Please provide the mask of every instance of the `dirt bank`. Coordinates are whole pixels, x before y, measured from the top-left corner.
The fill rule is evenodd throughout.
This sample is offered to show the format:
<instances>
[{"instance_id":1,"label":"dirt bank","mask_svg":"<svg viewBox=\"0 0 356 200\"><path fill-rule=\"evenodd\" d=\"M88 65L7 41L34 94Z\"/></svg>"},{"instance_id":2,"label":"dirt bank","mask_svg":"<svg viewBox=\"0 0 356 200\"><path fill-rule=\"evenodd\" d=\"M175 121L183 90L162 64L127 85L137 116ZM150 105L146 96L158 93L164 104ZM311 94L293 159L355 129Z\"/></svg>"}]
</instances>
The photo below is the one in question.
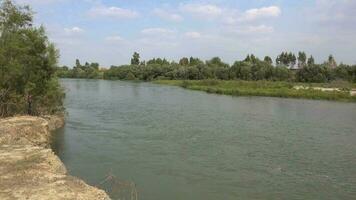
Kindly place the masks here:
<instances>
[{"instance_id":1,"label":"dirt bank","mask_svg":"<svg viewBox=\"0 0 356 200\"><path fill-rule=\"evenodd\" d=\"M0 200L24 199L29 200L60 200L64 199L77 200L108 200L110 199L105 192L94 187L88 185L77 178L68 175L65 167L58 157L54 154L50 148L51 131L61 127L65 124L62 117L52 116L47 116L42 118L36 117L23 116L3 119L0 120Z\"/></svg>"}]
</instances>

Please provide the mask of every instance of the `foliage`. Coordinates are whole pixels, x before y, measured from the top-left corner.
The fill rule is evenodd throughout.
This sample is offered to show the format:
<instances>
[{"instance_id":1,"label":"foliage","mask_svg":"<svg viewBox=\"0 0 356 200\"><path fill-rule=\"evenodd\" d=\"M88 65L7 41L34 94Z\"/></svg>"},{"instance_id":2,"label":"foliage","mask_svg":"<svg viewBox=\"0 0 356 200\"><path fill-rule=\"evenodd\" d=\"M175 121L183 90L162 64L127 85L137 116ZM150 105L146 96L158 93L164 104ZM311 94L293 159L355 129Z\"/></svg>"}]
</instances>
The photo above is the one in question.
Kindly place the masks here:
<instances>
[{"instance_id":1,"label":"foliage","mask_svg":"<svg viewBox=\"0 0 356 200\"><path fill-rule=\"evenodd\" d=\"M131 65L138 65L140 62L139 58L140 60L140 55L136 52L135 51L131 60Z\"/></svg>"},{"instance_id":2,"label":"foliage","mask_svg":"<svg viewBox=\"0 0 356 200\"><path fill-rule=\"evenodd\" d=\"M108 70L104 72L104 79L139 80L148 81L160 79L177 80L198 80L209 79L232 80L236 79L243 80L249 80L258 81L258 80L302 82L329 82L335 80L342 80L355 82L355 74L356 66L350 66L341 64L336 67L332 67L335 63L333 58L321 65L315 64L314 59L311 55L307 61L307 55L303 52L298 52L298 68L293 68L296 65L297 59L293 53L282 52L277 58L276 66L272 65L272 59L268 56L261 60L252 54L247 56L244 60L235 62L232 66L222 61L218 56L204 62L197 58L189 57L191 58L184 57L180 59L178 63L174 62L170 62L163 58L154 58L146 62L142 62L135 65L113 66Z\"/></svg>"},{"instance_id":3,"label":"foliage","mask_svg":"<svg viewBox=\"0 0 356 200\"><path fill-rule=\"evenodd\" d=\"M291 52L287 53L289 52L282 52L278 57L277 55L276 62L277 66L287 66L293 68L295 66L296 62L296 56Z\"/></svg>"},{"instance_id":4,"label":"foliage","mask_svg":"<svg viewBox=\"0 0 356 200\"><path fill-rule=\"evenodd\" d=\"M303 68L305 65L306 67L307 57L305 52L298 52L298 59L297 57L298 61L298 68Z\"/></svg>"},{"instance_id":5,"label":"foliage","mask_svg":"<svg viewBox=\"0 0 356 200\"><path fill-rule=\"evenodd\" d=\"M48 42L44 27L33 27L33 16L32 12L28 6L17 6L10 0L3 0L0 6L0 102L0 116L10 116L16 114L22 114L26 113L27 105L27 96L32 96L34 105L36 108L36 114L46 114L55 112L62 109L62 101L64 94L55 77L55 68L59 54L52 43Z\"/></svg>"},{"instance_id":6,"label":"foliage","mask_svg":"<svg viewBox=\"0 0 356 200\"><path fill-rule=\"evenodd\" d=\"M97 63L89 63L87 62L83 65L81 65L79 60L77 58L76 63L76 65L71 69L70 70L67 66L59 67L58 66L57 71L56 73L58 77L65 78L78 78L95 79L99 79L103 77L103 73L99 68L99 64Z\"/></svg>"},{"instance_id":7,"label":"foliage","mask_svg":"<svg viewBox=\"0 0 356 200\"><path fill-rule=\"evenodd\" d=\"M297 72L296 77L297 81L302 82L313 82L317 83L324 82L328 82L332 80L332 73L331 69L324 65L309 65L307 66L302 68Z\"/></svg>"},{"instance_id":8,"label":"foliage","mask_svg":"<svg viewBox=\"0 0 356 200\"><path fill-rule=\"evenodd\" d=\"M349 91L329 91L327 92L318 90L310 89L306 89L300 90L294 89L294 86L300 86L300 83L283 82L261 81L253 81L231 80L227 81L223 80L158 80L154 83L173 85L180 86L188 89L206 91L204 92L238 96L264 96L275 97L298 98L328 100L349 101L356 102L356 96L350 96ZM301 86L310 87L320 87L324 85L320 84L301 84Z\"/></svg>"}]
</instances>

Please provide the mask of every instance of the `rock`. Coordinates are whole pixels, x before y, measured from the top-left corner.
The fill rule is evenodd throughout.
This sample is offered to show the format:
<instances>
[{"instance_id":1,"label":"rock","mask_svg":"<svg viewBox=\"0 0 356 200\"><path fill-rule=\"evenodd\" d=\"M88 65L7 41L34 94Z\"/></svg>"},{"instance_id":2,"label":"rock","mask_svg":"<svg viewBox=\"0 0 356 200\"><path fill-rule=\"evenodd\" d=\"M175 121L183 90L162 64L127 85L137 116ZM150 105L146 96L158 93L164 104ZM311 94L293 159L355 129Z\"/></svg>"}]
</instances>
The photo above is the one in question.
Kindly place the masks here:
<instances>
[{"instance_id":1,"label":"rock","mask_svg":"<svg viewBox=\"0 0 356 200\"><path fill-rule=\"evenodd\" d=\"M60 200L65 199L72 200L108 200L110 199L105 192L89 185L77 178L68 175L65 166L49 147L51 133L49 132L64 125L64 118L56 116L47 116L43 118L27 116L21 116L0 120L0 200L24 199L29 200Z\"/></svg>"}]
</instances>

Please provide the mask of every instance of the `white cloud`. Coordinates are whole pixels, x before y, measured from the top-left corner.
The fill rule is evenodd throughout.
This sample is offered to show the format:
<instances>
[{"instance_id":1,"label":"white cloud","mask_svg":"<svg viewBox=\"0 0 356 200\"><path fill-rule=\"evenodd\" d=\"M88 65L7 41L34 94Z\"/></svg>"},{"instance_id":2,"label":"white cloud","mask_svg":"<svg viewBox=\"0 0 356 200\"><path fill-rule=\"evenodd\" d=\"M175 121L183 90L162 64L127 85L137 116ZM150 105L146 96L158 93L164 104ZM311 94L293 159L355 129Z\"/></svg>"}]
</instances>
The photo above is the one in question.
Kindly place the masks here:
<instances>
[{"instance_id":1,"label":"white cloud","mask_svg":"<svg viewBox=\"0 0 356 200\"><path fill-rule=\"evenodd\" d=\"M310 10L310 15L314 18L315 18L320 22L326 23L328 25L334 25L343 26L343 28L354 27L354 26L356 22L356 1L354 0L316 0L315 6L314 8Z\"/></svg>"},{"instance_id":2,"label":"white cloud","mask_svg":"<svg viewBox=\"0 0 356 200\"><path fill-rule=\"evenodd\" d=\"M90 10L89 11L89 15L93 17L111 17L119 19L130 19L135 18L139 16L138 12L128 9L121 8L117 7L112 7L98 6L100 7L95 7Z\"/></svg>"},{"instance_id":3,"label":"white cloud","mask_svg":"<svg viewBox=\"0 0 356 200\"><path fill-rule=\"evenodd\" d=\"M204 17L215 17L219 16L223 13L223 9L215 5L211 4L200 4L192 3L188 3L186 4L181 4L179 8L182 12L189 13L197 16Z\"/></svg>"},{"instance_id":4,"label":"white cloud","mask_svg":"<svg viewBox=\"0 0 356 200\"><path fill-rule=\"evenodd\" d=\"M194 39L201 38L202 34L201 36L201 33L197 32L186 32L184 35L185 37Z\"/></svg>"},{"instance_id":5,"label":"white cloud","mask_svg":"<svg viewBox=\"0 0 356 200\"><path fill-rule=\"evenodd\" d=\"M274 32L274 28L271 26L261 25L257 25L259 26L243 26L231 27L227 27L225 30L225 32L235 34L241 34L245 35L252 34L265 34Z\"/></svg>"},{"instance_id":6,"label":"white cloud","mask_svg":"<svg viewBox=\"0 0 356 200\"><path fill-rule=\"evenodd\" d=\"M242 12L236 11L238 10L231 9L225 12L226 14L223 16L222 21L223 23L231 25L245 22L251 22L259 19L263 19L272 17L276 17L280 16L282 12L280 8L276 6L268 6L270 7L255 8L247 10L246 11L241 13Z\"/></svg>"},{"instance_id":7,"label":"white cloud","mask_svg":"<svg viewBox=\"0 0 356 200\"><path fill-rule=\"evenodd\" d=\"M141 31L142 34L147 35L171 35L175 33L175 31L169 29L161 28L146 28Z\"/></svg>"},{"instance_id":8,"label":"white cloud","mask_svg":"<svg viewBox=\"0 0 356 200\"><path fill-rule=\"evenodd\" d=\"M152 13L157 16L161 18L162 19L171 21L175 22L179 22L183 21L183 17L180 15L175 13L171 13L166 11L162 9L157 8L155 9L154 9Z\"/></svg>"},{"instance_id":9,"label":"white cloud","mask_svg":"<svg viewBox=\"0 0 356 200\"><path fill-rule=\"evenodd\" d=\"M262 18L271 17L276 17L280 16L281 12L281 10L279 7L275 6L272 6L268 7L256 8L248 10L245 12L240 20L248 20L246 21L254 20Z\"/></svg>"},{"instance_id":10,"label":"white cloud","mask_svg":"<svg viewBox=\"0 0 356 200\"><path fill-rule=\"evenodd\" d=\"M112 35L114 36L109 36L105 38L106 41L113 42L120 42L125 40L121 37L117 35Z\"/></svg>"},{"instance_id":11,"label":"white cloud","mask_svg":"<svg viewBox=\"0 0 356 200\"><path fill-rule=\"evenodd\" d=\"M68 35L73 35L80 34L84 32L84 30L78 27L73 27L71 28L64 28L64 32Z\"/></svg>"},{"instance_id":12,"label":"white cloud","mask_svg":"<svg viewBox=\"0 0 356 200\"><path fill-rule=\"evenodd\" d=\"M249 26L243 31L246 33L270 33L274 32L274 28L272 26L260 25L258 26Z\"/></svg>"}]
</instances>

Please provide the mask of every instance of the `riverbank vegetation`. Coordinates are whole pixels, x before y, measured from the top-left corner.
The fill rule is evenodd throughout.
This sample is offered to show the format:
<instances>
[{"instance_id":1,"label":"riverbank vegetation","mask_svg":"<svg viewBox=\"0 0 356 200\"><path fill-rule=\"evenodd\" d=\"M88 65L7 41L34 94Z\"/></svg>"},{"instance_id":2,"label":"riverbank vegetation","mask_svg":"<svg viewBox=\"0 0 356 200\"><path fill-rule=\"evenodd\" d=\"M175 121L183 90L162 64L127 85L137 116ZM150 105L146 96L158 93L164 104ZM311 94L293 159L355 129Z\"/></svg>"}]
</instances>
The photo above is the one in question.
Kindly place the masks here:
<instances>
[{"instance_id":1,"label":"riverbank vegetation","mask_svg":"<svg viewBox=\"0 0 356 200\"><path fill-rule=\"evenodd\" d=\"M99 68L99 64L97 63L90 63L86 62L83 66L80 62L77 58L75 66L71 69L70 69L66 66L65 66L58 68L56 73L58 77L65 78L77 78L96 79L102 79L104 74L104 70L100 69Z\"/></svg>"},{"instance_id":2,"label":"riverbank vegetation","mask_svg":"<svg viewBox=\"0 0 356 200\"><path fill-rule=\"evenodd\" d=\"M316 64L312 55L308 59L305 52L299 52L297 56L290 52L283 52L277 56L274 64L271 57L267 56L262 60L253 55L249 55L243 60L237 61L230 65L222 61L218 56L204 62L198 58L182 58L177 62L159 58L154 58L147 61L140 61L140 55L135 52L131 60L131 65L115 66L111 66L109 70L101 71L96 67L92 67L93 63L91 64L87 63L83 66L77 61L75 66L71 69L64 67L58 69L58 73L59 77L82 78L93 78L98 77L106 79L133 80L141 80L145 81L160 80L202 80L206 79L229 80L237 80L256 81L260 80L273 81L301 82L308 83L329 83L333 81L341 81L356 82L356 65L352 66L343 64L337 64L333 56L331 54L324 63Z\"/></svg>"},{"instance_id":3,"label":"riverbank vegetation","mask_svg":"<svg viewBox=\"0 0 356 200\"><path fill-rule=\"evenodd\" d=\"M135 52L131 60L131 65L113 66L109 69L102 72L102 78L112 80L131 80L154 81L157 83L181 86L188 89L201 90L212 93L233 95L254 96L288 97L297 98L320 99L350 101L355 101L355 97L351 95L350 91L355 88L356 78L356 65L352 66L343 64L337 64L333 56L331 54L326 61L320 64L316 64L312 55L307 58L306 52L299 52L297 56L290 52L283 52L277 56L274 64L271 57L267 56L262 60L253 55L249 55L243 60L234 62L231 66L223 61L218 57L213 58L205 62L197 58L183 58L178 62L170 62L166 59L156 58L147 61L140 61L140 55ZM71 74L70 78L92 78L92 76L86 77L77 72L78 70L84 72L93 64L86 64L85 67L78 65L78 60L76 66L71 69L64 67L59 69L61 77L69 77L62 74ZM98 72L98 68L94 68Z\"/></svg>"},{"instance_id":4,"label":"riverbank vegetation","mask_svg":"<svg viewBox=\"0 0 356 200\"><path fill-rule=\"evenodd\" d=\"M26 114L30 112L37 115L44 114L50 114L63 110L62 102L64 93L55 75L57 61L59 54L54 45L49 41L43 26L35 27L33 20L33 13L28 6L17 6L10 0L3 0L0 5L0 99L0 117L4 117L19 114Z\"/></svg>"},{"instance_id":5,"label":"riverbank vegetation","mask_svg":"<svg viewBox=\"0 0 356 200\"><path fill-rule=\"evenodd\" d=\"M324 63L316 64L312 55L307 58L306 52L299 52L297 56L290 52L282 52L275 60L275 65L271 57L267 56L262 60L253 55L249 55L243 60L234 62L231 66L223 61L218 57L213 58L205 62L197 58L182 58L178 63L174 61L170 62L165 59L155 58L147 61L140 61L140 55L135 52L131 60L131 65L113 66L107 70L102 72L102 78L112 80L131 80L154 81L157 83L181 86L188 89L201 90L212 93L249 96L261 96L284 97L316 99L341 100L346 101L355 101L355 97L350 95L350 91L355 88L356 78L356 65L352 66L343 64L337 64L333 56L331 54ZM60 68L61 73L74 75L81 69L78 60L76 66L72 69L64 68ZM87 78L79 75L70 77L74 78ZM84 69L88 69L92 64L86 64Z\"/></svg>"},{"instance_id":6,"label":"riverbank vegetation","mask_svg":"<svg viewBox=\"0 0 356 200\"><path fill-rule=\"evenodd\" d=\"M350 96L350 89L356 85L346 82L342 82L315 84L286 82L274 81L276 82L260 80L262 81L225 80L158 80L153 83L155 83L178 86L189 89L203 91L211 93L239 96L268 96L273 97L296 98L314 99L327 100L350 101L356 102L356 96ZM323 91L315 88L335 87L336 86L342 89L338 90ZM303 88L305 89L297 89L297 87Z\"/></svg>"}]
</instances>

